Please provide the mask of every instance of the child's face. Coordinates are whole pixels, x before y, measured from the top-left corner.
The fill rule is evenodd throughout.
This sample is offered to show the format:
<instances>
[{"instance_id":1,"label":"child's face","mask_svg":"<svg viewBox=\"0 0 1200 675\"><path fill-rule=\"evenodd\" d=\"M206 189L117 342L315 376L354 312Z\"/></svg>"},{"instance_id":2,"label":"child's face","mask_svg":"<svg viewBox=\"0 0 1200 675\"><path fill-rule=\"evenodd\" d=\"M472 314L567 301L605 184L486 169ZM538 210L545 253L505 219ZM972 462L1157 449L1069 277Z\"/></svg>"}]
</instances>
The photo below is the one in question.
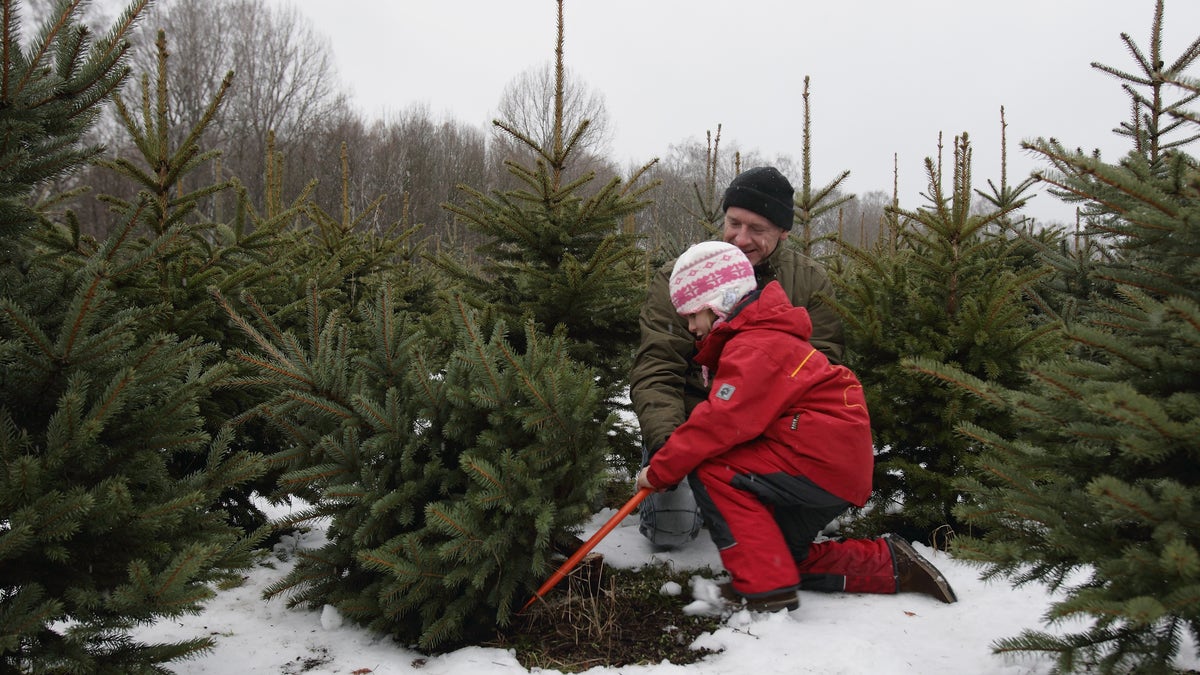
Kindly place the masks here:
<instances>
[{"instance_id":1,"label":"child's face","mask_svg":"<svg viewBox=\"0 0 1200 675\"><path fill-rule=\"evenodd\" d=\"M710 308L705 308L696 313L686 316L688 323L688 330L698 339L702 339L711 331L713 324L717 318L715 312Z\"/></svg>"}]
</instances>

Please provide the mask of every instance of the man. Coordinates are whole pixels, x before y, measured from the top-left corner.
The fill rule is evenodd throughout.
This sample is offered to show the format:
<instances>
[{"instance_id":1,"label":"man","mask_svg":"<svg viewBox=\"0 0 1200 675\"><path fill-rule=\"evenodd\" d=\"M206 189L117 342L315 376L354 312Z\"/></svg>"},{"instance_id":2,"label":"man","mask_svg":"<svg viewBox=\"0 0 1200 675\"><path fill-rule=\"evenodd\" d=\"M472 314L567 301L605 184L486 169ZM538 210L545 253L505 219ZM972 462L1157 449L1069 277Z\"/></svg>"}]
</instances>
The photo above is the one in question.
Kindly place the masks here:
<instances>
[{"instance_id":1,"label":"man","mask_svg":"<svg viewBox=\"0 0 1200 675\"><path fill-rule=\"evenodd\" d=\"M747 257L732 243L705 241L690 248L677 259L670 280L671 301L698 340L695 360L708 368L713 380L712 392L672 434L637 476L636 487L662 492L688 478L730 581L721 585L723 606L769 612L799 608L798 590L867 593L920 592L951 604L957 598L945 577L903 539L891 537L814 541L825 526L851 506L864 507L872 488L873 444L867 403L856 375L844 366L832 364L808 341L812 324L805 308L792 306L776 280L757 290L754 271Z\"/></svg>"},{"instance_id":2,"label":"man","mask_svg":"<svg viewBox=\"0 0 1200 675\"><path fill-rule=\"evenodd\" d=\"M794 221L794 189L787 179L774 167L755 167L736 176L723 195L724 220L721 239L740 248L753 265L759 290L772 280L779 281L792 305L805 307L813 324L810 342L834 364L840 364L844 349L842 321L821 296L833 297L833 286L819 264L784 245ZM688 330L687 321L676 312L669 295L669 279L675 261L669 261L653 277L640 315L641 341L631 373L631 400L641 428L645 463L709 392L704 371L692 361L696 343ZM672 491L651 494L640 508L640 530L656 547L669 549L689 542L698 535L702 520L689 485L685 482Z\"/></svg>"}]
</instances>

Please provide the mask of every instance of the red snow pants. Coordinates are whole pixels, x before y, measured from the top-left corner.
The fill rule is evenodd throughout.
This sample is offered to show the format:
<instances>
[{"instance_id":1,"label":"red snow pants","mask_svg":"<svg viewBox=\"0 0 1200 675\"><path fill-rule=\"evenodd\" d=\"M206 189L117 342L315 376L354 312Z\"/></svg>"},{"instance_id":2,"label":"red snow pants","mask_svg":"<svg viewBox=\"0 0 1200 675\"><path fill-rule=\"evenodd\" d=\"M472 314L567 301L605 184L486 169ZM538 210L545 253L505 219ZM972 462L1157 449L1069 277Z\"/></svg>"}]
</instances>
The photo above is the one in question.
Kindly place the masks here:
<instances>
[{"instance_id":1,"label":"red snow pants","mask_svg":"<svg viewBox=\"0 0 1200 675\"><path fill-rule=\"evenodd\" d=\"M851 539L814 543L814 539L828 523L846 510L851 504L827 492L803 476L790 475L772 463L773 454L754 451L754 446L741 446L701 464L688 478L723 564L732 577L732 586L738 593L750 597L791 589L891 594L898 590L891 550L885 539Z\"/></svg>"}]
</instances>

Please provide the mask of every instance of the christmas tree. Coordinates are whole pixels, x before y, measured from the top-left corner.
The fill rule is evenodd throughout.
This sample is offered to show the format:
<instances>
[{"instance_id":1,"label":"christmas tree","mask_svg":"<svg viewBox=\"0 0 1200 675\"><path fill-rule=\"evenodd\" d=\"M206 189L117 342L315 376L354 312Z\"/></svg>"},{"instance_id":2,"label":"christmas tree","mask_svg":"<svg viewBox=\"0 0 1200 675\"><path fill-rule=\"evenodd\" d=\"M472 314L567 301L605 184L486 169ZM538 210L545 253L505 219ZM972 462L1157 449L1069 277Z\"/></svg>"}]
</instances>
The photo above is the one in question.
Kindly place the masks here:
<instances>
[{"instance_id":1,"label":"christmas tree","mask_svg":"<svg viewBox=\"0 0 1200 675\"><path fill-rule=\"evenodd\" d=\"M199 337L226 350L251 346L244 333L228 321L212 292L237 300L245 294L280 327L301 329L308 318L301 298L311 283L316 283L323 306L353 308L388 282L415 297L429 285L410 276L409 259L416 256L408 242L418 228L395 223L375 228L364 225L384 198L378 198L365 210L355 214L348 206L349 152L341 152L343 210L334 217L310 201L313 183L287 201L281 191L285 160L275 151L273 135L268 135L265 162L265 204L253 204L239 177L220 178L220 152L202 150L201 140L237 79L229 72L200 118L190 130L169 127L170 65L166 34L158 31L156 72L141 77L140 106L134 97L114 96L116 115L129 139L125 153L99 159L99 165L110 170L136 197L102 194L98 197L118 211L138 214L131 247L150 252L152 241L167 242L150 261L122 279L120 295L123 302L168 308L149 317L146 325L184 337ZM259 422L238 423L232 445L271 456L277 470L222 496L222 507L249 533L266 521L255 502L257 496L276 494L275 478L290 459L280 434ZM269 395L250 386L219 389L202 404L206 427L213 431ZM75 231L58 228L44 239L62 262L83 267L96 245ZM208 217L221 212L216 204L231 204L227 222Z\"/></svg>"},{"instance_id":2,"label":"christmas tree","mask_svg":"<svg viewBox=\"0 0 1200 675\"><path fill-rule=\"evenodd\" d=\"M428 319L394 306L389 293L383 292L360 320L322 312L314 290L310 297L311 333L303 340L271 324L268 317L232 315L261 348L237 357L259 371L249 384L271 386L277 395L253 411L286 430L298 458L280 482L291 490L302 487L318 496L310 510L295 517L295 523L327 517L329 544L303 553L295 568L267 594L314 606L332 605L347 617L425 649L445 648L485 637L506 624L549 568L552 555L571 539L571 530L588 518L604 484L604 426L592 419L600 396L593 372L570 359L563 337L545 338L527 325L523 352L510 345L502 321L487 328L463 301L446 306L453 316ZM443 322L454 323L457 336L449 351L441 345Z\"/></svg>"},{"instance_id":3,"label":"christmas tree","mask_svg":"<svg viewBox=\"0 0 1200 675\"><path fill-rule=\"evenodd\" d=\"M865 534L893 531L915 539L942 542L960 528L952 510L961 497L952 482L964 472L964 461L978 446L954 432L954 424L965 419L1005 426L1005 415L980 403L965 392L912 376L911 361L951 364L982 379L1018 385L1024 380L1021 361L1046 355L1051 344L1047 329L1034 317L1031 305L1024 300L1024 290L1040 273L1040 268L1022 269L1022 257L1014 254L1021 240L1005 236L1002 226L1024 202L1010 195L1001 209L972 213L971 148L966 134L955 139L949 189L940 156L926 160L929 206L914 210L891 208L888 233L868 249L842 244L851 261L835 277L840 294L836 305L845 322L848 345L847 363L863 380L877 452L871 509L851 527Z\"/></svg>"},{"instance_id":4,"label":"christmas tree","mask_svg":"<svg viewBox=\"0 0 1200 675\"><path fill-rule=\"evenodd\" d=\"M435 262L465 288L471 304L497 312L513 329L513 344L521 346L527 318L538 331L565 335L571 356L596 370L604 393L596 413L596 422L608 418L608 412L620 407L638 336L638 313L645 294L644 257L628 218L646 204L640 199L653 185L636 185L649 166L642 167L627 183L616 177L585 198L584 192L595 179L593 171L567 180L577 143L587 130L586 119L576 129L564 129L562 112L564 87L562 2L558 2L558 19L554 134L548 148L525 131L500 120L495 124L529 150L537 162L529 167L509 158L505 167L526 188L488 194L468 186L461 187L471 198L464 206L447 206L486 239L475 251L479 264L448 255L439 255ZM624 424L612 429L610 454L627 468L636 468L641 456L635 432Z\"/></svg>"},{"instance_id":5,"label":"christmas tree","mask_svg":"<svg viewBox=\"0 0 1200 675\"><path fill-rule=\"evenodd\" d=\"M0 289L0 512L0 664L14 672L164 673L161 663L186 657L211 645L207 637L166 644L142 644L129 635L133 626L198 610L217 584L247 565L254 540L229 524L216 505L221 494L257 477L266 469L260 457L231 449L229 429L209 433L200 410L215 389L232 375L212 344L155 329L162 304L137 302L121 295L124 285L172 251L177 238L167 232L140 242L133 235L151 204L143 198L122 211L122 228L101 242L84 242L69 212L62 223L52 219L47 203L32 199L50 177L67 176L95 152L79 144L98 107L124 79L125 39L146 3L131 4L106 37L95 41L77 19L77 3L64 3L27 50L19 49L15 7L7 5L1 19L8 42L5 57L0 124L5 128L3 213L5 262ZM65 235L76 245L69 260L58 247Z\"/></svg>"},{"instance_id":6,"label":"christmas tree","mask_svg":"<svg viewBox=\"0 0 1200 675\"><path fill-rule=\"evenodd\" d=\"M1200 95L1200 83L1184 74L1200 54L1199 39L1171 63L1162 58L1163 3L1159 1L1147 54L1127 35L1122 36L1138 68L1134 73L1093 64L1123 81L1134 115L1120 130L1133 148L1115 164L1097 154L1069 150L1054 138L1028 144L1054 167L1041 177L1079 207L1085 226L1082 234L1108 252L1088 261L1089 301L1062 327L1071 344L1064 358L1030 370L1031 386L1019 389L989 386L947 368L928 371L972 389L986 402L1014 414L1020 425L1011 431L980 424L961 424L960 432L986 449L973 458L973 474L959 484L972 498L957 510L963 521L979 526L986 535L959 538L955 555L980 563L987 577L1008 577L1019 583L1042 581L1065 592L1044 617L1048 623L1082 618L1085 627L1053 635L1032 630L995 643L996 652L1042 652L1056 655L1061 672L1168 672L1185 634L1200 637L1200 364L1200 164L1184 150L1199 137L1200 118L1186 107Z\"/></svg>"}]
</instances>

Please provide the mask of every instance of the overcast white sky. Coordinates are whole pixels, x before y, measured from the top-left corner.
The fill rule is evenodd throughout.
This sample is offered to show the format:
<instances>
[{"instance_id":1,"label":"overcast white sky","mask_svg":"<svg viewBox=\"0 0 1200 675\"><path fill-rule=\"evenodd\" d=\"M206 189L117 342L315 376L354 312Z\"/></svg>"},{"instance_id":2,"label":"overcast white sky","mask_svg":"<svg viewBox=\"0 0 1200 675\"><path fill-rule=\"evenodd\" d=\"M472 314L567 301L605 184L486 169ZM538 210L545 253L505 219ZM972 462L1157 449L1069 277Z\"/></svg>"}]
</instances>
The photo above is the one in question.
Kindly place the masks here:
<instances>
[{"instance_id":1,"label":"overcast white sky","mask_svg":"<svg viewBox=\"0 0 1200 675\"><path fill-rule=\"evenodd\" d=\"M850 169L849 191L891 190L894 155L898 157L901 205L919 207L926 187L923 159L936 153L939 132L950 149L952 136L967 131L973 140L975 186L1000 178L1000 107L1004 105L1008 124L1010 184L1042 165L1017 148L1020 140L1054 136L1071 146L1098 147L1112 160L1127 149L1110 131L1128 118L1128 100L1116 79L1090 67L1092 60L1132 71L1133 63L1118 35L1126 31L1147 51L1154 0L576 0L565 0L565 61L582 83L603 94L614 129L613 155L624 163L665 155L669 146L722 126L722 138L769 157L784 154L800 159L803 77L810 76L815 182L821 184ZM469 124L489 125L505 86L519 74L553 60L556 13L554 0L273 0L293 3L330 39L340 75L365 114L374 115L424 102L434 114ZM1200 34L1200 0L1167 0L1164 54L1171 62ZM1045 193L1033 200L1029 211L1040 218L1071 219L1071 211Z\"/></svg>"}]
</instances>

